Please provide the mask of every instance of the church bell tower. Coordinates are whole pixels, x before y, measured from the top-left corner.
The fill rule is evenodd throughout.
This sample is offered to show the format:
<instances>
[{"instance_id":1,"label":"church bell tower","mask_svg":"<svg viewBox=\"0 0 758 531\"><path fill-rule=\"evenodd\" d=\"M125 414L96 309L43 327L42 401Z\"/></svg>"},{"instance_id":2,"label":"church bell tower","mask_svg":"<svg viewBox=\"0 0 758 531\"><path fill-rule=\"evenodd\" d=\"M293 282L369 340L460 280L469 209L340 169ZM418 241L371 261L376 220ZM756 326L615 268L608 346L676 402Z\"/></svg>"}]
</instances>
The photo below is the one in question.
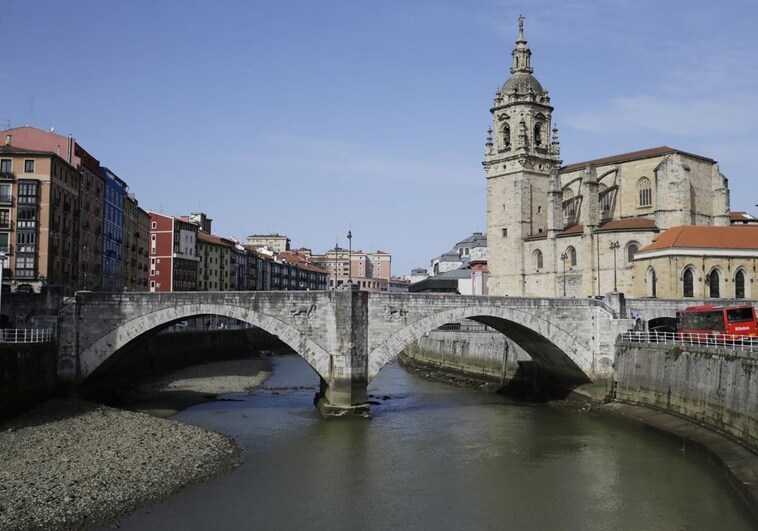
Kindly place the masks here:
<instances>
[{"instance_id":1,"label":"church bell tower","mask_svg":"<svg viewBox=\"0 0 758 531\"><path fill-rule=\"evenodd\" d=\"M524 17L520 16L518 22L518 38L512 53L511 75L496 92L492 109L492 125L488 132L483 164L487 179L487 212L489 295L525 296L525 274L537 265L532 263L532 255L525 252L525 239L546 237L554 216L548 216L548 211L556 206L548 203L551 187L551 171L555 182L561 163L556 129L552 125L552 108L548 93L534 76L531 64L531 51L524 36Z\"/></svg>"}]
</instances>

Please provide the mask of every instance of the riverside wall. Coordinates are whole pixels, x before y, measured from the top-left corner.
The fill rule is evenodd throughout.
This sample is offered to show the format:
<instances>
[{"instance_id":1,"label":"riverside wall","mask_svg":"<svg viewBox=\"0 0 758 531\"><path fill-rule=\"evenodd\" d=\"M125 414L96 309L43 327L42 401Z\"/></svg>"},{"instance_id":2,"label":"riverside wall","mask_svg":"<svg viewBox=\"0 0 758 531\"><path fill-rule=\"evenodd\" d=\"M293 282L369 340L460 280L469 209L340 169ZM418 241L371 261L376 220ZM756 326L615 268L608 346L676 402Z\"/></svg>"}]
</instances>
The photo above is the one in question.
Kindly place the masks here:
<instances>
[{"instance_id":1,"label":"riverside wall","mask_svg":"<svg viewBox=\"0 0 758 531\"><path fill-rule=\"evenodd\" d=\"M615 366L616 382L615 398L619 401L651 407L682 416L736 439L752 449L758 449L758 353L717 347L705 347L693 345L646 344L618 344Z\"/></svg>"},{"instance_id":2,"label":"riverside wall","mask_svg":"<svg viewBox=\"0 0 758 531\"><path fill-rule=\"evenodd\" d=\"M53 343L6 343L0 345L0 418L7 418L39 403L57 394L59 390L59 384L57 376L57 364L55 347Z\"/></svg>"},{"instance_id":3,"label":"riverside wall","mask_svg":"<svg viewBox=\"0 0 758 531\"><path fill-rule=\"evenodd\" d=\"M499 332L474 332L432 331L404 350L402 354L417 364L441 371L447 371L491 382L503 382L511 379L518 369L518 362L531 360L529 356Z\"/></svg>"}]
</instances>

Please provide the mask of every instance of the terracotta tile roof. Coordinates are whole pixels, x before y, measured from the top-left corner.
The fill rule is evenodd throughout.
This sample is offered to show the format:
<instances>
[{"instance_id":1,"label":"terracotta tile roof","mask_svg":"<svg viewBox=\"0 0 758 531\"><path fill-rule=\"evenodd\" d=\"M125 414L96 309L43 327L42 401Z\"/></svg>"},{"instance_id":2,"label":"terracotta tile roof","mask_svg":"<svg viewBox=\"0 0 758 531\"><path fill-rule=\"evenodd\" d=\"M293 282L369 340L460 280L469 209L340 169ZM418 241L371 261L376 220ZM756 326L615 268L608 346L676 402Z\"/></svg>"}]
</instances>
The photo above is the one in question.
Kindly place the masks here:
<instances>
[{"instance_id":1,"label":"terracotta tile roof","mask_svg":"<svg viewBox=\"0 0 758 531\"><path fill-rule=\"evenodd\" d=\"M745 225L743 226L728 226L724 227L704 226L681 226L668 229L655 238L651 244L643 248L640 252L674 248L711 249L751 250L758 250L758 226Z\"/></svg>"},{"instance_id":2,"label":"terracotta tile roof","mask_svg":"<svg viewBox=\"0 0 758 531\"><path fill-rule=\"evenodd\" d=\"M745 222L758 223L758 218L746 212L738 211L731 211L730 214L730 220L733 222Z\"/></svg>"},{"instance_id":3,"label":"terracotta tile roof","mask_svg":"<svg viewBox=\"0 0 758 531\"><path fill-rule=\"evenodd\" d=\"M635 217L633 218L626 218L618 220L611 220L600 224L598 231L614 231L637 230L658 230L654 220L642 217Z\"/></svg>"},{"instance_id":4,"label":"terracotta tile roof","mask_svg":"<svg viewBox=\"0 0 758 531\"><path fill-rule=\"evenodd\" d=\"M10 146L2 144L4 145L0 145L0 153L9 154L15 154L22 155L20 154L39 155L51 155L55 153L49 151L45 151L28 149L10 145Z\"/></svg>"},{"instance_id":5,"label":"terracotta tile roof","mask_svg":"<svg viewBox=\"0 0 758 531\"><path fill-rule=\"evenodd\" d=\"M233 243L226 239L216 235L210 235L202 231L197 231L197 240L205 242L220 245L232 247Z\"/></svg>"},{"instance_id":6,"label":"terracotta tile roof","mask_svg":"<svg viewBox=\"0 0 758 531\"><path fill-rule=\"evenodd\" d=\"M675 153L679 153L710 162L715 162L714 160L666 146L658 147L632 152L619 154L582 162L570 164L561 168L560 173L567 173L586 168L590 164L598 166L656 157Z\"/></svg>"},{"instance_id":7,"label":"terracotta tile roof","mask_svg":"<svg viewBox=\"0 0 758 531\"><path fill-rule=\"evenodd\" d=\"M567 227L561 232L556 235L558 237L563 237L576 235L584 233L584 228L583 224L575 224Z\"/></svg>"}]
</instances>

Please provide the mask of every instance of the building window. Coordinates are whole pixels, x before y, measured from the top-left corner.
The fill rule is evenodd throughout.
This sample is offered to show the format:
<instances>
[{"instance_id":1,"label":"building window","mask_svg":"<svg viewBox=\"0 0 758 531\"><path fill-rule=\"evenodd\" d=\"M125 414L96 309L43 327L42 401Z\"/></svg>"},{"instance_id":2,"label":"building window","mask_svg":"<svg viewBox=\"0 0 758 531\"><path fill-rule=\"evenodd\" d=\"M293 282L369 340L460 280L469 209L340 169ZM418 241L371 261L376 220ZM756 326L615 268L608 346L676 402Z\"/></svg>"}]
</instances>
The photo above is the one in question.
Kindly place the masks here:
<instances>
[{"instance_id":1,"label":"building window","mask_svg":"<svg viewBox=\"0 0 758 531\"><path fill-rule=\"evenodd\" d=\"M25 203L28 204L36 204L38 195L38 181L19 181L18 186L18 200L19 204Z\"/></svg>"},{"instance_id":2,"label":"building window","mask_svg":"<svg viewBox=\"0 0 758 531\"><path fill-rule=\"evenodd\" d=\"M611 194L609 191L607 186L603 184L599 184L599 198L602 218L606 218L610 216L611 206Z\"/></svg>"},{"instance_id":3,"label":"building window","mask_svg":"<svg viewBox=\"0 0 758 531\"><path fill-rule=\"evenodd\" d=\"M505 124L502 129L503 135L503 143L506 150L510 149L511 145L511 133L510 128L508 124Z\"/></svg>"},{"instance_id":4,"label":"building window","mask_svg":"<svg viewBox=\"0 0 758 531\"><path fill-rule=\"evenodd\" d=\"M542 124L538 122L534 126L534 142L535 146L541 146L542 144Z\"/></svg>"},{"instance_id":5,"label":"building window","mask_svg":"<svg viewBox=\"0 0 758 531\"><path fill-rule=\"evenodd\" d=\"M713 270L708 276L709 286L709 298L720 298L720 286L719 284L720 278L717 270Z\"/></svg>"},{"instance_id":6,"label":"building window","mask_svg":"<svg viewBox=\"0 0 758 531\"><path fill-rule=\"evenodd\" d=\"M742 270L739 270L735 276L735 298L740 299L745 299L745 276Z\"/></svg>"},{"instance_id":7,"label":"building window","mask_svg":"<svg viewBox=\"0 0 758 531\"><path fill-rule=\"evenodd\" d=\"M12 160L10 159L0 159L0 173L11 173L12 169Z\"/></svg>"},{"instance_id":8,"label":"building window","mask_svg":"<svg viewBox=\"0 0 758 531\"><path fill-rule=\"evenodd\" d=\"M632 265L634 258L634 257L638 251L639 247L636 243L632 243L627 246L627 263L628 265Z\"/></svg>"},{"instance_id":9,"label":"building window","mask_svg":"<svg viewBox=\"0 0 758 531\"><path fill-rule=\"evenodd\" d=\"M694 297L694 285L692 269L688 268L683 275L683 296L689 298Z\"/></svg>"},{"instance_id":10,"label":"building window","mask_svg":"<svg viewBox=\"0 0 758 531\"><path fill-rule=\"evenodd\" d=\"M650 267L647 273L647 295L650 297L657 297L657 276L654 269Z\"/></svg>"},{"instance_id":11,"label":"building window","mask_svg":"<svg viewBox=\"0 0 758 531\"><path fill-rule=\"evenodd\" d=\"M567 188L563 192L563 204L564 212L566 217L566 221L568 224L572 224L575 222L576 210L576 203L574 199L574 194L572 190Z\"/></svg>"},{"instance_id":12,"label":"building window","mask_svg":"<svg viewBox=\"0 0 758 531\"><path fill-rule=\"evenodd\" d=\"M35 161L33 160L25 160L24 167L24 172L27 173L33 173L34 171Z\"/></svg>"},{"instance_id":13,"label":"building window","mask_svg":"<svg viewBox=\"0 0 758 531\"><path fill-rule=\"evenodd\" d=\"M637 186L639 197L639 206L643 207L652 206L652 192L650 180L643 176L638 182Z\"/></svg>"},{"instance_id":14,"label":"building window","mask_svg":"<svg viewBox=\"0 0 758 531\"><path fill-rule=\"evenodd\" d=\"M567 256L568 255L570 266L573 267L577 266L577 254L575 248L571 247L569 247L566 252Z\"/></svg>"},{"instance_id":15,"label":"building window","mask_svg":"<svg viewBox=\"0 0 758 531\"><path fill-rule=\"evenodd\" d=\"M536 250L533 255L535 268L538 270L543 268L543 256L540 250Z\"/></svg>"}]
</instances>

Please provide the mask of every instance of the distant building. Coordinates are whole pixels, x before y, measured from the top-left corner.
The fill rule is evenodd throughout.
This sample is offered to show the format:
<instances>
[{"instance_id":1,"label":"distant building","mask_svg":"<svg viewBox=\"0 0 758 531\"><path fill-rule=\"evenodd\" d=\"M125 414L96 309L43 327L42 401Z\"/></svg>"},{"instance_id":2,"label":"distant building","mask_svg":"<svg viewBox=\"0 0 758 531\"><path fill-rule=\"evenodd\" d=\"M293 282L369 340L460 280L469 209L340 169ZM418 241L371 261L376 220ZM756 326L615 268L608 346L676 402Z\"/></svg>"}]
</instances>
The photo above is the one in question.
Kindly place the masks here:
<instances>
[{"instance_id":1,"label":"distant building","mask_svg":"<svg viewBox=\"0 0 758 531\"><path fill-rule=\"evenodd\" d=\"M63 283L64 291L87 290L146 290L148 269L147 242L149 226L149 214L137 207L136 198L128 196L128 186L111 171L101 166L100 161L89 153L71 136L66 136L28 126L3 131L8 146L51 155L64 162L76 172L75 177L57 166L52 170L54 180L62 179L67 194L57 193L49 205L43 202L38 205L40 223L50 216L51 269L74 267L76 271L46 276L39 267L40 260L33 263L42 282ZM32 269L28 256L19 262ZM73 243L69 244L64 240L70 237ZM62 213L56 211L60 205ZM109 187L106 193L106 181Z\"/></svg>"},{"instance_id":2,"label":"distant building","mask_svg":"<svg viewBox=\"0 0 758 531\"><path fill-rule=\"evenodd\" d=\"M139 207L136 197L132 194L127 194L124 198L124 221L123 234L122 278L123 288L129 291L148 291L149 258L148 246L150 227L150 216L146 211Z\"/></svg>"},{"instance_id":3,"label":"distant building","mask_svg":"<svg viewBox=\"0 0 758 531\"><path fill-rule=\"evenodd\" d=\"M290 240L287 236L276 233L264 235L251 235L247 236L246 243L245 245L255 248L265 248L277 253L282 252L290 251Z\"/></svg>"},{"instance_id":4,"label":"distant building","mask_svg":"<svg viewBox=\"0 0 758 531\"><path fill-rule=\"evenodd\" d=\"M64 159L52 153L16 147L9 144L0 146L0 254L3 270L2 289L8 291L39 291L45 283L61 286L65 294L72 295L79 287L79 268L78 193L81 177L78 171Z\"/></svg>"},{"instance_id":5,"label":"distant building","mask_svg":"<svg viewBox=\"0 0 758 531\"><path fill-rule=\"evenodd\" d=\"M451 250L431 260L430 268L431 274L425 269L417 268L412 271L409 292L433 292L454 293L470 295L487 295L487 238L482 232L474 232L472 235L456 243Z\"/></svg>"},{"instance_id":6,"label":"distant building","mask_svg":"<svg viewBox=\"0 0 758 531\"><path fill-rule=\"evenodd\" d=\"M124 203L128 187L125 182L109 169L101 166L100 171L105 183L104 194L103 217L104 221L103 230L102 279L102 290L111 292L122 291L126 287L122 273L124 246L123 242L124 230Z\"/></svg>"},{"instance_id":7,"label":"distant building","mask_svg":"<svg viewBox=\"0 0 758 531\"><path fill-rule=\"evenodd\" d=\"M374 292L389 291L389 284L392 277L391 270L391 254L380 250L373 252L365 252L361 250L352 251L336 246L322 255L313 255L312 260L318 267L329 272L329 285L331 289L345 285L350 281L361 290Z\"/></svg>"},{"instance_id":8,"label":"distant building","mask_svg":"<svg viewBox=\"0 0 758 531\"><path fill-rule=\"evenodd\" d=\"M198 260L197 291L227 291L232 290L232 258L234 243L227 239L206 233L201 230L197 232L197 254Z\"/></svg>"},{"instance_id":9,"label":"distant building","mask_svg":"<svg viewBox=\"0 0 758 531\"><path fill-rule=\"evenodd\" d=\"M150 236L150 263L149 288L151 292L191 291L197 290L198 263L199 259L196 254L198 226L175 217L154 212L150 212L151 221Z\"/></svg>"}]
</instances>

